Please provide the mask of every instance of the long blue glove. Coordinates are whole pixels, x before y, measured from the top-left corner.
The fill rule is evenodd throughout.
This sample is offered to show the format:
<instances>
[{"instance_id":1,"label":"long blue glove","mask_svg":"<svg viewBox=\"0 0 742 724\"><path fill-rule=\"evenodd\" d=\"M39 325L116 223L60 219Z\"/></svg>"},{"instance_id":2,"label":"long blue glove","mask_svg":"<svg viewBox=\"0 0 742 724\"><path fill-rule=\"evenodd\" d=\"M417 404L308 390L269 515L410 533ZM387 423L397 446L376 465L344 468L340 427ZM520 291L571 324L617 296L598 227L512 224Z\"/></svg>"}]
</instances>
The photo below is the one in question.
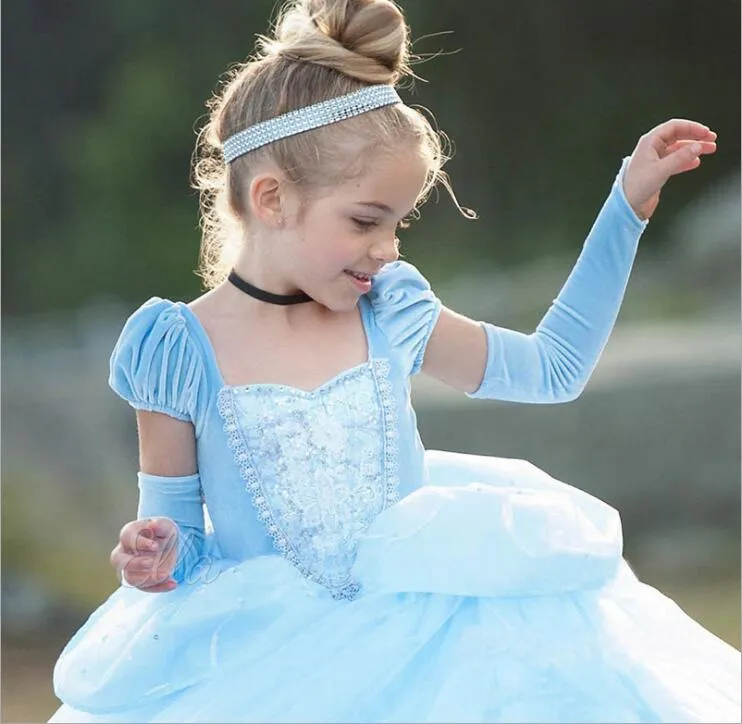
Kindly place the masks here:
<instances>
[{"instance_id":1,"label":"long blue glove","mask_svg":"<svg viewBox=\"0 0 742 724\"><path fill-rule=\"evenodd\" d=\"M481 323L487 335L488 355L484 376L479 388L468 396L475 398L534 403L555 403L573 400L582 392L599 359L615 323L625 291L641 234L648 223L638 218L626 199L623 190L623 178L629 158L623 162L611 190L585 242L581 253L565 284L534 332L529 335L497 327L488 323Z\"/></svg>"},{"instance_id":2,"label":"long blue glove","mask_svg":"<svg viewBox=\"0 0 742 724\"><path fill-rule=\"evenodd\" d=\"M157 517L168 517L178 526L178 553L177 562L172 578L178 583L184 582L196 563L200 560L204 549L205 526L199 474L180 477L162 477L138 472L138 483L140 494L137 515L138 519Z\"/></svg>"}]
</instances>

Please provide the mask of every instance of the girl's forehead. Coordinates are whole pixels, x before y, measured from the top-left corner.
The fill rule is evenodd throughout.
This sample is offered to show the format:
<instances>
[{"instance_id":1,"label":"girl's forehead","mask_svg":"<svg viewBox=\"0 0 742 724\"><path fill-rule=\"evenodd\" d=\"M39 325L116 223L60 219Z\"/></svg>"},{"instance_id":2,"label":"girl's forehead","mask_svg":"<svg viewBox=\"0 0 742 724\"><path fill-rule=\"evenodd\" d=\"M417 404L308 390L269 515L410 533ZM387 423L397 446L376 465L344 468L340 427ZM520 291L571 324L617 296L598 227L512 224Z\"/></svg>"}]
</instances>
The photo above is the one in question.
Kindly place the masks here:
<instances>
[{"instance_id":1,"label":"girl's forehead","mask_svg":"<svg viewBox=\"0 0 742 724\"><path fill-rule=\"evenodd\" d=\"M409 153L392 156L386 155L377 159L372 159L362 173L339 188L337 192L348 200L358 203L373 203L390 208L394 211L406 212L412 206L419 195L426 181L429 169L424 160L417 155Z\"/></svg>"}]
</instances>

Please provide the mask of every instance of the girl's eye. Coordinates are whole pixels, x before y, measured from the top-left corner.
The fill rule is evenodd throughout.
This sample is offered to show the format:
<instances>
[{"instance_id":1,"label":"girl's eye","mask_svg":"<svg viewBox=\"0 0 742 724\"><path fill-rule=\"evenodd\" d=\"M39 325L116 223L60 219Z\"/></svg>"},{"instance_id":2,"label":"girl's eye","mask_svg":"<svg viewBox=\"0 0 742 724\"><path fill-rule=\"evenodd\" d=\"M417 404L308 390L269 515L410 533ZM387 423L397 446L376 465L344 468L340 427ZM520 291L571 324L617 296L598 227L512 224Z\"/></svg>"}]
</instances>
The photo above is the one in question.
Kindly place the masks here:
<instances>
[{"instance_id":1,"label":"girl's eye","mask_svg":"<svg viewBox=\"0 0 742 724\"><path fill-rule=\"evenodd\" d=\"M351 219L359 229L363 231L367 231L377 225L377 222L372 220L366 220L355 218Z\"/></svg>"}]
</instances>

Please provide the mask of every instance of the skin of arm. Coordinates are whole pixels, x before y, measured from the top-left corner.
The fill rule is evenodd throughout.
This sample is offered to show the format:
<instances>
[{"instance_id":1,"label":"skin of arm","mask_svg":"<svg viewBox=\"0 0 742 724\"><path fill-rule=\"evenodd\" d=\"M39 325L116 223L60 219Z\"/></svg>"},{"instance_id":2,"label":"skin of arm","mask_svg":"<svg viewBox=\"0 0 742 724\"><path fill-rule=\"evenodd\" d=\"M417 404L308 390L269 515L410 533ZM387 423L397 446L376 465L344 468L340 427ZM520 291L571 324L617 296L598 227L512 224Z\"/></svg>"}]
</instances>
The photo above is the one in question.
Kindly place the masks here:
<instances>
[{"instance_id":1,"label":"skin of arm","mask_svg":"<svg viewBox=\"0 0 742 724\"><path fill-rule=\"evenodd\" d=\"M145 473L167 477L193 475L197 470L195 432L192 423L182 421L161 413L137 410L137 423L139 442L140 470Z\"/></svg>"}]
</instances>

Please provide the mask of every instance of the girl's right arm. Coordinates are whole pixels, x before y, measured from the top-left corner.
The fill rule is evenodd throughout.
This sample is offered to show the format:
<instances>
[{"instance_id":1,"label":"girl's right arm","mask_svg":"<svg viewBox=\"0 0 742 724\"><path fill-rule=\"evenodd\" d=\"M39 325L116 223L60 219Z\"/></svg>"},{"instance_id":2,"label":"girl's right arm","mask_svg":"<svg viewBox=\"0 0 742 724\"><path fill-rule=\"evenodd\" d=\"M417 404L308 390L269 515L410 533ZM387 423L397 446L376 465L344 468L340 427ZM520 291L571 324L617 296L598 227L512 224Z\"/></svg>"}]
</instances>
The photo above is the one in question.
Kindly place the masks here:
<instances>
[{"instance_id":1,"label":"girl's right arm","mask_svg":"<svg viewBox=\"0 0 742 724\"><path fill-rule=\"evenodd\" d=\"M204 524L196 457L195 431L192 424L161 413L137 410L140 459L139 487L140 491L138 518L126 524L121 531L118 544L111 553L110 562L121 574L122 582L148 592L160 592L172 590L185 576L200 554L204 537Z\"/></svg>"},{"instance_id":2,"label":"girl's right arm","mask_svg":"<svg viewBox=\"0 0 742 724\"><path fill-rule=\"evenodd\" d=\"M119 545L111 555L111 562L125 574L124 580L145 590L167 590L184 581L202 556L205 542L204 510L196 460L196 440L206 416L205 407L210 392L202 348L191 336L188 321L181 304L153 296L127 319L111 356L109 386L137 411L140 444L139 501L137 519L123 528Z\"/></svg>"}]
</instances>

